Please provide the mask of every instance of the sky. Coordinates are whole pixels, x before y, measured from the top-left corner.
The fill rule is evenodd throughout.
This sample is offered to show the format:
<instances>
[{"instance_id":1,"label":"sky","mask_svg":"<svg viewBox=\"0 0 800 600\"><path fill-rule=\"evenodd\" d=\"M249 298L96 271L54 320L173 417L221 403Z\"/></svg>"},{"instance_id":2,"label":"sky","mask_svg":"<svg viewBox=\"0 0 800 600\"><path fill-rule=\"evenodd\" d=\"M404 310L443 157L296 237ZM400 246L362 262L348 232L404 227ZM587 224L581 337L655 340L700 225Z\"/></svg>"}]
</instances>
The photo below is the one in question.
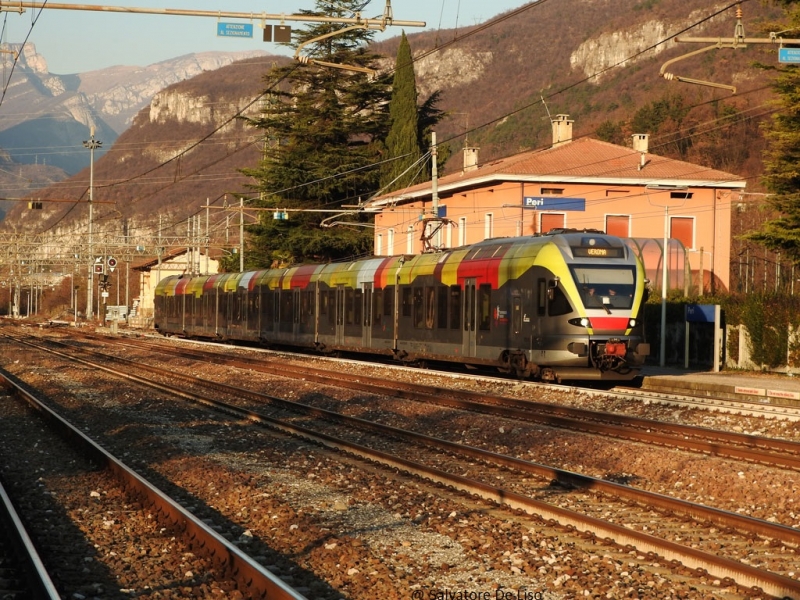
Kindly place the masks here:
<instances>
[{"instance_id":1,"label":"sky","mask_svg":"<svg viewBox=\"0 0 800 600\"><path fill-rule=\"evenodd\" d=\"M26 8L24 13L0 12L3 43L21 43L27 39L46 60L49 72L61 75L86 72L118 65L143 66L195 52L263 50L277 54L292 55L293 51L272 43L262 42L260 19L253 20L253 39L241 39L217 36L217 22L247 24L248 20L199 16L155 15L78 10ZM526 4L527 0L395 0L391 7L395 21L426 21L426 27L391 26L376 35L376 40L398 36L404 29L408 35L420 31L472 26L486 21L495 16ZM161 2L142 0L123 2L107 0L104 4L83 2L49 2L50 5L110 6L130 8L165 8L183 11L221 11L274 15L295 14L300 10L314 10L315 0L289 0L279 3L250 0L165 0ZM373 18L383 14L385 0L372 0L362 12L362 17ZM288 21L284 23L299 29L304 24L298 21ZM38 1L29 3L39 7L44 0Z\"/></svg>"}]
</instances>

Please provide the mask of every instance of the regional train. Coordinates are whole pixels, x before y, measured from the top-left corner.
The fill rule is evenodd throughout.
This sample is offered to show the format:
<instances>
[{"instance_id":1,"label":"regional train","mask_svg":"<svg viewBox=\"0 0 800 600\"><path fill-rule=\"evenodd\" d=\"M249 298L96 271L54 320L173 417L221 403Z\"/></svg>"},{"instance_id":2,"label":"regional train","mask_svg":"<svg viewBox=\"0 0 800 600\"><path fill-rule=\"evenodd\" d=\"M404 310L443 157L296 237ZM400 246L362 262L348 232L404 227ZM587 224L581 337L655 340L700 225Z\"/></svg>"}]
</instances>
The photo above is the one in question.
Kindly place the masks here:
<instances>
[{"instance_id":1,"label":"regional train","mask_svg":"<svg viewBox=\"0 0 800 600\"><path fill-rule=\"evenodd\" d=\"M203 276L177 275L160 280L155 291L154 326L164 335L257 342L273 346L304 347L326 353L357 353L388 356L407 363L450 362L477 368L487 367L524 378L558 382L569 380L629 380L636 377L650 351L639 316L646 300L647 286L643 264L622 239L592 230L557 230L547 234L524 237L491 239L471 245L425 254L366 258L353 261Z\"/></svg>"}]
</instances>

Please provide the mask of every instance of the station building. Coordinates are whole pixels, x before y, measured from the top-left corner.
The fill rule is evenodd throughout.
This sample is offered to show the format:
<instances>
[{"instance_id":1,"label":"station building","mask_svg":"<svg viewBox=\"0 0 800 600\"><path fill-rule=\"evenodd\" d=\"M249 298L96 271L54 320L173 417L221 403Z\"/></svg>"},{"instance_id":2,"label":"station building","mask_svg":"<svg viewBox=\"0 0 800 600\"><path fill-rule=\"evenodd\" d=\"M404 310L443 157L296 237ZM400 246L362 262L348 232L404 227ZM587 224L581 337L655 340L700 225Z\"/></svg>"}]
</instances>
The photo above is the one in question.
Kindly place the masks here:
<instances>
[{"instance_id":1,"label":"station building","mask_svg":"<svg viewBox=\"0 0 800 600\"><path fill-rule=\"evenodd\" d=\"M731 209L744 189L747 182L737 175L649 153L647 133L634 135L632 147L624 147L590 138L572 139L573 121L565 114L552 119L553 143L549 149L530 151L480 164L476 148L465 148L462 171L372 199L366 209L375 213L374 252L379 256L419 253L428 247L443 249L458 247L491 238L534 235L561 228L596 229L625 238L643 259L654 288L660 288L666 259L669 288L693 288L701 293L730 289Z\"/></svg>"}]
</instances>

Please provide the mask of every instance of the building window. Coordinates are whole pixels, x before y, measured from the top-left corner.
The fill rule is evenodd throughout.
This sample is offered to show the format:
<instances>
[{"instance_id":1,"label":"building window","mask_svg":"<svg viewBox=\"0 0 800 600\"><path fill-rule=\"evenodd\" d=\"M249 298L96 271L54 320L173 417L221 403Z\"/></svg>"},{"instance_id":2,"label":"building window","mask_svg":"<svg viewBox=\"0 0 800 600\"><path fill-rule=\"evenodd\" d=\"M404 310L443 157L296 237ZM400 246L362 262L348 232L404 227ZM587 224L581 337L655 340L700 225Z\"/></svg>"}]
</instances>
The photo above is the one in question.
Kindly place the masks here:
<instances>
[{"instance_id":1,"label":"building window","mask_svg":"<svg viewBox=\"0 0 800 600\"><path fill-rule=\"evenodd\" d=\"M491 239L493 236L493 213L486 213L484 222L485 228L484 235L484 239Z\"/></svg>"},{"instance_id":2,"label":"building window","mask_svg":"<svg viewBox=\"0 0 800 600\"><path fill-rule=\"evenodd\" d=\"M448 248L452 248L453 242L453 237L452 233L453 226L452 222L448 222L446 226L446 230L445 247Z\"/></svg>"},{"instance_id":3,"label":"building window","mask_svg":"<svg viewBox=\"0 0 800 600\"><path fill-rule=\"evenodd\" d=\"M406 246L407 246L406 251L407 254L413 254L413 250L414 238L413 234L414 232L413 226L409 226L407 233Z\"/></svg>"},{"instance_id":4,"label":"building window","mask_svg":"<svg viewBox=\"0 0 800 600\"><path fill-rule=\"evenodd\" d=\"M465 246L467 243L467 217L460 217L458 224L458 234L459 246Z\"/></svg>"},{"instance_id":5,"label":"building window","mask_svg":"<svg viewBox=\"0 0 800 600\"><path fill-rule=\"evenodd\" d=\"M384 234L378 234L376 237L375 252L377 257L378 256L382 255L383 235Z\"/></svg>"},{"instance_id":6,"label":"building window","mask_svg":"<svg viewBox=\"0 0 800 600\"><path fill-rule=\"evenodd\" d=\"M683 244L686 249L694 249L694 217L670 217L670 238L677 239Z\"/></svg>"},{"instance_id":7,"label":"building window","mask_svg":"<svg viewBox=\"0 0 800 600\"><path fill-rule=\"evenodd\" d=\"M620 237L630 237L630 215L606 215L606 225L605 230L607 234Z\"/></svg>"},{"instance_id":8,"label":"building window","mask_svg":"<svg viewBox=\"0 0 800 600\"><path fill-rule=\"evenodd\" d=\"M540 191L541 195L563 195L564 189L562 188L548 188L542 187Z\"/></svg>"},{"instance_id":9,"label":"building window","mask_svg":"<svg viewBox=\"0 0 800 600\"><path fill-rule=\"evenodd\" d=\"M674 191L670 193L670 199L691 199L693 196L693 192L681 191Z\"/></svg>"},{"instance_id":10,"label":"building window","mask_svg":"<svg viewBox=\"0 0 800 600\"><path fill-rule=\"evenodd\" d=\"M541 213L540 218L540 227L539 231L542 233L547 233L554 229L565 228L565 213Z\"/></svg>"},{"instance_id":11,"label":"building window","mask_svg":"<svg viewBox=\"0 0 800 600\"><path fill-rule=\"evenodd\" d=\"M395 232L393 228L389 228L387 232L387 248L386 255L390 256L394 255L394 236Z\"/></svg>"}]
</instances>

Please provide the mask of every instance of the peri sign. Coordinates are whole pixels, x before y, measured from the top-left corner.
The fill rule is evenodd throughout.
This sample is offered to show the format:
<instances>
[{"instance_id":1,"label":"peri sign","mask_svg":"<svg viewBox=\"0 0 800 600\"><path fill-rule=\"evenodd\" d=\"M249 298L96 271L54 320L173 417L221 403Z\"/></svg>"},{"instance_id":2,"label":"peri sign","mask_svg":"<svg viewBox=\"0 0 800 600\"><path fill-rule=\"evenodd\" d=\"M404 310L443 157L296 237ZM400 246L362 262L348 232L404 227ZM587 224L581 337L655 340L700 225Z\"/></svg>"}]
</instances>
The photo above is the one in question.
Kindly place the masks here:
<instances>
[{"instance_id":1,"label":"peri sign","mask_svg":"<svg viewBox=\"0 0 800 600\"><path fill-rule=\"evenodd\" d=\"M527 196L523 198L523 208L546 211L585 211L585 198L548 197L531 197Z\"/></svg>"},{"instance_id":2,"label":"peri sign","mask_svg":"<svg viewBox=\"0 0 800 600\"><path fill-rule=\"evenodd\" d=\"M253 24L244 23L218 22L217 25L217 37L253 38Z\"/></svg>"}]
</instances>

